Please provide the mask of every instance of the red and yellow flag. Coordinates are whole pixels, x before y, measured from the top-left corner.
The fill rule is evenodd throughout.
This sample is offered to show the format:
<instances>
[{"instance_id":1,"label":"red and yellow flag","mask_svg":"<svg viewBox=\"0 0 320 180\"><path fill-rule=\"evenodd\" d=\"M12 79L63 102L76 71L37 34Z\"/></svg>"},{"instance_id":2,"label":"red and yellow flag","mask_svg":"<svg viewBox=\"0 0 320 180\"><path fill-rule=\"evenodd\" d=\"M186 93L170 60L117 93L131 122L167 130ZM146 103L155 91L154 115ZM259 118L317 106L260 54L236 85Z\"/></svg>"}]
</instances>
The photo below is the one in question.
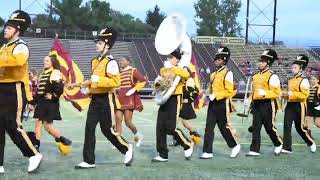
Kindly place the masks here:
<instances>
[{"instance_id":1,"label":"red and yellow flag","mask_svg":"<svg viewBox=\"0 0 320 180\"><path fill-rule=\"evenodd\" d=\"M199 77L199 70L197 64L197 60L194 54L195 53L192 53L191 62L192 66L191 67L195 69L190 71L195 72L194 79L196 87L199 89L199 95L194 102L194 106L195 112L200 112L202 108L203 107L207 104L205 103L206 99L206 95L201 86L201 83Z\"/></svg>"},{"instance_id":2,"label":"red and yellow flag","mask_svg":"<svg viewBox=\"0 0 320 180\"><path fill-rule=\"evenodd\" d=\"M56 55L58 60L60 64L60 70L62 74L64 80L64 84L75 83L80 83L84 81L84 77L81 71L77 65L72 59L69 53L64 47L60 40L56 37L55 36L51 50L48 55ZM70 101L74 107L80 111L88 107L90 102L90 99L86 96L80 92L80 88L79 87L69 90L69 89L65 87L63 97L64 95L65 100Z\"/></svg>"}]
</instances>

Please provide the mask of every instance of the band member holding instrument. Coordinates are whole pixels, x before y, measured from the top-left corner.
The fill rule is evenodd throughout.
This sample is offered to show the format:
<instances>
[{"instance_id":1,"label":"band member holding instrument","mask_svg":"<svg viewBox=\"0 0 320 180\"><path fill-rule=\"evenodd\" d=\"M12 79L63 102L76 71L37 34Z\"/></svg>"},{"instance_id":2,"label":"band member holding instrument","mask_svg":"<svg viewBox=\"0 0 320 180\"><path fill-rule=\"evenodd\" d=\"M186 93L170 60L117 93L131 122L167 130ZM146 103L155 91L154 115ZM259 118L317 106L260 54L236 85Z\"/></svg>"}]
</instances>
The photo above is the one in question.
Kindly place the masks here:
<instances>
[{"instance_id":1,"label":"band member holding instrument","mask_svg":"<svg viewBox=\"0 0 320 180\"><path fill-rule=\"evenodd\" d=\"M34 147L27 134L23 129L21 119L26 102L32 101L31 93L29 88L28 67L29 49L25 42L20 38L30 25L31 21L29 14L23 11L17 10L11 16L5 25L4 36L6 43L0 48L0 100L0 145L0 173L4 173L3 162L5 139L5 132L7 132L14 143L18 147L25 157L29 158L28 172L31 173L36 171L42 159L42 155Z\"/></svg>"},{"instance_id":2,"label":"band member holding instrument","mask_svg":"<svg viewBox=\"0 0 320 180\"><path fill-rule=\"evenodd\" d=\"M241 146L237 141L236 130L231 127L230 113L232 112L231 104L232 98L236 93L234 89L233 75L232 71L228 70L226 66L227 63L230 58L230 50L226 47L220 47L217 52L215 56L214 63L217 70L211 74L210 79L211 81L209 89L209 96L210 102L208 108L206 124L204 138L203 153L200 158L203 159L210 159L214 156L212 155L213 150L214 130L217 123L219 128L222 135L226 141L228 145L232 150L230 157L235 158L239 154Z\"/></svg>"},{"instance_id":3,"label":"band member holding instrument","mask_svg":"<svg viewBox=\"0 0 320 180\"><path fill-rule=\"evenodd\" d=\"M55 55L54 55L44 57L44 69L40 76L40 78L35 97L36 105L34 117L36 119L35 128L35 135L36 139L35 145L38 151L40 147L41 131L42 127L52 136L55 138L56 144L58 148L62 155L67 155L71 150L71 145L72 141L61 135L61 133L58 129L53 126L53 120L61 120L60 109L59 111L60 106L59 99L63 92L64 85L62 81L62 78L60 70L60 65Z\"/></svg>"},{"instance_id":4,"label":"band member holding instrument","mask_svg":"<svg viewBox=\"0 0 320 180\"><path fill-rule=\"evenodd\" d=\"M274 50L270 49L266 49L262 54L260 59L258 65L260 72L255 74L253 77L252 94L250 99L252 100L252 108L251 112L253 116L253 122L251 127L252 133L252 140L249 153L247 153L247 156L259 156L261 140L261 129L263 124L267 133L270 137L275 147L274 151L275 155L279 155L281 151L282 147L282 140L278 133L275 125L276 113L278 109L277 104L277 99L279 98L281 89L280 88L280 81L278 76L272 71L270 69L273 63L277 58L277 54Z\"/></svg>"},{"instance_id":5,"label":"band member holding instrument","mask_svg":"<svg viewBox=\"0 0 320 180\"><path fill-rule=\"evenodd\" d=\"M182 77L174 92L170 97L165 103L161 105L158 111L157 123L156 127L157 149L159 155L152 159L153 162L164 162L168 161L167 135L172 135L184 149L184 154L186 159L188 160L191 158L193 150L193 144L189 141L181 130L176 128L176 124L178 120L181 106L181 99L184 82L190 75L187 70L177 66L178 62L181 58L181 53L179 49L177 49L169 55L164 67L160 69L160 76L155 80L156 86L162 83L161 80L166 79L173 79L177 76Z\"/></svg>"},{"instance_id":6,"label":"band member holding instrument","mask_svg":"<svg viewBox=\"0 0 320 180\"><path fill-rule=\"evenodd\" d=\"M284 141L283 146L282 153L292 153L292 139L291 135L292 123L295 122L295 127L297 131L302 138L309 147L311 152L316 152L316 146L315 142L306 129L305 125L305 116L307 99L309 94L310 85L308 79L301 72L308 66L309 59L306 55L302 54L296 57L298 58L293 62L291 69L294 77L289 79L288 84L288 93L287 95L288 101L287 105L285 109L284 124Z\"/></svg>"},{"instance_id":7,"label":"band member holding instrument","mask_svg":"<svg viewBox=\"0 0 320 180\"><path fill-rule=\"evenodd\" d=\"M95 132L97 124L100 123L101 130L103 134L124 156L124 163L126 166L130 166L133 159L133 149L132 144L127 143L125 139L118 133L114 131L113 127L115 126L115 109L120 106L117 99L115 89L121 86L120 73L118 64L114 58L109 53L115 42L116 41L117 33L113 28L106 28L101 30L96 41L96 46L97 50L101 54L97 57L92 59L91 64L92 75L90 80L82 83L83 88L87 87L88 89L81 92L91 95L91 102L89 106L86 123L85 132L85 137L83 151L83 161L75 167L76 169L95 168L95 149L96 139ZM71 87L75 85L70 85Z\"/></svg>"},{"instance_id":8,"label":"band member holding instrument","mask_svg":"<svg viewBox=\"0 0 320 180\"><path fill-rule=\"evenodd\" d=\"M134 139L136 143L136 147L140 147L143 139L143 135L139 132L135 126L132 121L133 111L136 110L140 112L144 109L140 99L138 92L145 86L146 82L144 76L139 72L138 72L136 68L129 66L130 62L130 57L122 57L120 60L121 73L120 74L121 80L121 84L118 96L121 108L117 109L116 112L117 120L116 125L116 129L119 134L122 134L122 121L124 117L126 126L131 130L134 135Z\"/></svg>"},{"instance_id":9,"label":"band member holding instrument","mask_svg":"<svg viewBox=\"0 0 320 180\"><path fill-rule=\"evenodd\" d=\"M310 93L307 100L307 109L306 118L305 117L306 122L305 125L307 130L311 137L311 130L310 128L312 119L314 121L314 125L319 128L320 128L320 88L319 90L320 84L319 86L320 81L320 77L318 76L312 76L311 78L311 82Z\"/></svg>"}]
</instances>

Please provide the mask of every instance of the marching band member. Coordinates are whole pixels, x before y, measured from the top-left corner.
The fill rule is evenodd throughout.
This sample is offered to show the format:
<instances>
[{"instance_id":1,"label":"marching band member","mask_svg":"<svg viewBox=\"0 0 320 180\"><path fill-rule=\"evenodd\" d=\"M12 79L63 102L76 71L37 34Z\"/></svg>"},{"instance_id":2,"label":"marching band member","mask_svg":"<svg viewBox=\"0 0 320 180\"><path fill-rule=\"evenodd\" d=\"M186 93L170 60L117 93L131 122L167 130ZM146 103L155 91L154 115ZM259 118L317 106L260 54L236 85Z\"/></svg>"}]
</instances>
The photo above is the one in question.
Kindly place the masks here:
<instances>
[{"instance_id":1,"label":"marching band member","mask_svg":"<svg viewBox=\"0 0 320 180\"><path fill-rule=\"evenodd\" d=\"M320 104L320 98L319 100L320 94L320 88L319 90L320 84L320 77L318 76L314 76L312 77L311 78L311 82L310 93L307 100L307 108L306 119L305 117L306 122L305 125L307 130L311 137L311 129L310 129L312 118L315 126L319 128L320 128L320 108L319 110Z\"/></svg>"},{"instance_id":2,"label":"marching band member","mask_svg":"<svg viewBox=\"0 0 320 180\"><path fill-rule=\"evenodd\" d=\"M121 72L120 75L121 80L121 84L118 96L121 108L117 109L116 112L117 119L116 126L116 131L120 134L122 134L122 121L124 116L125 123L127 127L131 130L134 135L134 139L136 143L136 147L140 147L143 139L143 135L139 132L135 126L132 121L133 111L136 110L140 112L143 110L143 105L142 105L140 97L138 93L144 86L146 84L144 76L139 72L138 72L136 68L129 67L130 61L130 57L122 57L120 61Z\"/></svg>"},{"instance_id":3,"label":"marching band member","mask_svg":"<svg viewBox=\"0 0 320 180\"><path fill-rule=\"evenodd\" d=\"M34 116L36 120L35 127L35 138L36 136L35 145L38 151L40 147L41 131L42 127L52 136L55 138L56 144L58 148L62 155L68 154L71 150L71 140L68 139L61 135L61 132L53 126L53 120L61 120L61 117L59 109L59 99L63 92L64 85L62 81L62 78L60 70L60 65L55 55L53 55L44 57L44 69L40 76L39 83L37 89L35 98L36 106Z\"/></svg>"},{"instance_id":4,"label":"marching band member","mask_svg":"<svg viewBox=\"0 0 320 180\"><path fill-rule=\"evenodd\" d=\"M85 132L85 137L83 151L83 161L75 167L76 169L91 168L95 168L95 147L96 141L95 130L98 123L100 123L101 130L104 135L124 156L124 163L126 166L130 166L133 159L133 149L132 144L128 144L126 140L112 128L115 126L115 109L120 106L116 96L115 89L119 87L121 83L118 64L114 58L109 53L116 40L117 32L110 28L106 28L101 30L96 41L96 45L97 51L101 53L98 57L92 59L91 64L92 75L90 80L82 83L84 88L82 92L91 95L91 102L89 106L86 123ZM69 86L72 88L73 84Z\"/></svg>"},{"instance_id":5,"label":"marching band member","mask_svg":"<svg viewBox=\"0 0 320 180\"><path fill-rule=\"evenodd\" d=\"M4 173L3 162L5 139L5 132L8 133L12 140L25 156L29 158L28 172L31 173L37 169L42 159L42 156L33 145L25 131L22 128L22 124L21 119L24 107L27 101L32 101L31 93L29 88L28 67L29 49L25 42L20 39L24 32L29 26L31 22L30 16L24 11L16 10L5 24L4 37L7 43L3 45L0 50L0 103L0 158L0 173Z\"/></svg>"},{"instance_id":6,"label":"marching band member","mask_svg":"<svg viewBox=\"0 0 320 180\"><path fill-rule=\"evenodd\" d=\"M217 123L219 128L222 135L226 141L229 147L233 149L230 155L231 158L235 158L239 154L240 150L240 145L237 141L236 130L232 128L230 118L232 110L231 104L232 98L236 93L234 89L233 75L232 71L228 70L226 66L227 63L230 58L230 50L226 47L222 47L218 49L214 61L216 71L211 74L210 79L211 81L209 93L210 93L209 97L210 101L208 109L204 138L203 153L200 158L203 159L210 159L214 156L212 155L213 149L212 147L214 138L214 130Z\"/></svg>"},{"instance_id":7,"label":"marching band member","mask_svg":"<svg viewBox=\"0 0 320 180\"><path fill-rule=\"evenodd\" d=\"M298 58L293 62L291 70L294 76L293 78L289 79L288 84L288 91L287 95L288 100L287 105L285 109L284 124L284 140L282 153L292 153L292 140L291 131L293 122L295 123L295 127L298 133L309 147L310 147L310 151L314 153L316 150L316 146L315 142L306 129L305 124L305 116L307 99L309 95L310 84L307 78L303 74L302 76L302 71L308 66L309 58L305 55L302 54L296 57Z\"/></svg>"},{"instance_id":8,"label":"marching band member","mask_svg":"<svg viewBox=\"0 0 320 180\"><path fill-rule=\"evenodd\" d=\"M258 65L260 72L253 76L252 88L251 105L252 109L251 112L253 115L253 123L251 127L252 135L252 140L250 150L246 155L249 156L259 156L261 141L261 129L263 124L267 133L270 137L275 147L274 151L275 155L279 155L281 151L282 147L282 140L277 131L275 123L276 118L277 106L277 100L279 97L281 89L280 88L280 81L278 76L274 72L269 69L277 58L277 54L274 50L270 49L266 49L262 54L260 59Z\"/></svg>"},{"instance_id":9,"label":"marching band member","mask_svg":"<svg viewBox=\"0 0 320 180\"><path fill-rule=\"evenodd\" d=\"M160 69L160 76L155 80L156 86L160 85L162 80L171 79L175 78L175 77L180 75L181 79L174 92L166 102L159 107L158 113L156 129L157 146L157 150L159 155L152 159L153 162L164 162L168 161L167 135L172 135L184 149L184 154L186 159L188 160L191 158L193 150L193 144L189 141L181 130L176 128L176 124L178 120L181 106L181 98L184 82L190 75L188 71L182 68L177 66L178 62L181 58L181 53L179 49L176 49L175 51L168 55L168 59L165 63L163 68Z\"/></svg>"}]
</instances>

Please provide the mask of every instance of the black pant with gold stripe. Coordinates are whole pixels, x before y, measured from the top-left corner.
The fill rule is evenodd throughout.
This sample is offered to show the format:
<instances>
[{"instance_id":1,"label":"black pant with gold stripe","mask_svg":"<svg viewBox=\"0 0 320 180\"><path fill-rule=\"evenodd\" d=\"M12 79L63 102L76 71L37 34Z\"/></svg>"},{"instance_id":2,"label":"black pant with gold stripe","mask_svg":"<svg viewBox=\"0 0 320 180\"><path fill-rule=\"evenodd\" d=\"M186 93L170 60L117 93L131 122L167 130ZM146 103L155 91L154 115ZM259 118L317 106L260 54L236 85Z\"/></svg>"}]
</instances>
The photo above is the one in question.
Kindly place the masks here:
<instances>
[{"instance_id":1,"label":"black pant with gold stripe","mask_svg":"<svg viewBox=\"0 0 320 180\"><path fill-rule=\"evenodd\" d=\"M263 124L264 126L266 131L273 143L275 147L282 145L282 139L280 135L278 135L275 123L277 107L276 109L276 100L273 100L267 99L265 100L254 100L253 103L252 114L253 114L252 135L252 140L250 148L250 151L259 152L260 152L261 138L261 130Z\"/></svg>"},{"instance_id":2,"label":"black pant with gold stripe","mask_svg":"<svg viewBox=\"0 0 320 180\"><path fill-rule=\"evenodd\" d=\"M83 157L84 161L90 164L95 164L95 149L96 139L95 132L97 124L100 123L100 127L103 134L123 155L128 151L128 144L118 133L113 130L113 126L115 121L115 114L116 102L114 93L110 93L106 94L98 94L92 95L92 99L89 108L87 116L85 131L85 139L83 151Z\"/></svg>"},{"instance_id":3,"label":"black pant with gold stripe","mask_svg":"<svg viewBox=\"0 0 320 180\"><path fill-rule=\"evenodd\" d=\"M295 127L298 133L309 147L310 146L314 143L314 141L305 128L304 124L306 107L304 103L300 102L288 102L286 108L285 107L284 127L284 140L283 149L290 151L292 151L292 138L291 134L292 126L293 121L295 123Z\"/></svg>"},{"instance_id":4,"label":"black pant with gold stripe","mask_svg":"<svg viewBox=\"0 0 320 180\"><path fill-rule=\"evenodd\" d=\"M16 146L20 149L24 156L29 157L33 156L38 152L33 145L26 133L22 128L22 124L21 119L24 106L25 108L26 99L25 95L24 86L22 83L18 82L19 83L0 83L0 142L0 166L2 166L3 162L5 142L5 133L6 131Z\"/></svg>"},{"instance_id":5,"label":"black pant with gold stripe","mask_svg":"<svg viewBox=\"0 0 320 180\"><path fill-rule=\"evenodd\" d=\"M203 152L210 153L212 153L212 149L214 137L214 130L217 123L219 128L219 129L222 135L226 141L228 146L231 148L235 147L238 144L236 140L235 130L232 129L230 119L230 112L231 105L229 101L229 99L224 99L217 101L218 100L210 101L208 108L206 124L204 139Z\"/></svg>"},{"instance_id":6,"label":"black pant with gold stripe","mask_svg":"<svg viewBox=\"0 0 320 180\"><path fill-rule=\"evenodd\" d=\"M177 120L179 119L179 115L181 106L181 95L171 95L171 96L167 101L165 104L161 105L158 111L157 123L156 128L157 146L157 150L159 153L160 157L167 159L168 157L167 139L167 135L172 135L177 141L184 149L185 150L189 149L191 145L191 143L186 137L182 131L176 128Z\"/></svg>"}]
</instances>

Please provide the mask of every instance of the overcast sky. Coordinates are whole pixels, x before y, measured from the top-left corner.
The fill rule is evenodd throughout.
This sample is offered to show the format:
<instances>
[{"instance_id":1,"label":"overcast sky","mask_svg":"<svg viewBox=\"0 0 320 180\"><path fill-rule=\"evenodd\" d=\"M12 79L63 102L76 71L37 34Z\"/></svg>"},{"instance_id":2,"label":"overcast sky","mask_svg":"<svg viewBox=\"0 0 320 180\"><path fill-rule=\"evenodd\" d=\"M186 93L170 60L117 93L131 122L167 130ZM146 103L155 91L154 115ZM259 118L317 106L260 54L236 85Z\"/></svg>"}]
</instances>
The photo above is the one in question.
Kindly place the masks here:
<instances>
[{"instance_id":1,"label":"overcast sky","mask_svg":"<svg viewBox=\"0 0 320 180\"><path fill-rule=\"evenodd\" d=\"M320 17L320 0L278 0L277 19L278 17L276 34L278 40L283 40L291 45L320 45L320 35L319 37L320 21L316 19ZM156 3L164 13L169 14L176 12L184 14L188 20L188 34L195 34L197 27L194 21L195 12L193 6L196 0L107 0L111 5L112 8L132 15L143 20L145 19L146 10L153 9ZM50 0L22 0L22 9L34 14L44 12L44 8L49 1ZM0 0L0 16L4 18L8 18L13 10L18 9L19 5L19 0ZM242 6L238 19L244 30L245 28L246 0L241 0ZM258 7L262 9L274 0L254 0ZM250 4L251 20L257 13L257 8L252 3ZM268 23L264 16L259 16L253 23ZM269 7L266 15L272 20L272 8ZM260 34L268 29L266 28L254 28ZM264 38L271 38L272 32L271 29L265 36ZM256 37L250 29L250 38L254 39ZM243 35L246 33L243 29Z\"/></svg>"}]
</instances>

